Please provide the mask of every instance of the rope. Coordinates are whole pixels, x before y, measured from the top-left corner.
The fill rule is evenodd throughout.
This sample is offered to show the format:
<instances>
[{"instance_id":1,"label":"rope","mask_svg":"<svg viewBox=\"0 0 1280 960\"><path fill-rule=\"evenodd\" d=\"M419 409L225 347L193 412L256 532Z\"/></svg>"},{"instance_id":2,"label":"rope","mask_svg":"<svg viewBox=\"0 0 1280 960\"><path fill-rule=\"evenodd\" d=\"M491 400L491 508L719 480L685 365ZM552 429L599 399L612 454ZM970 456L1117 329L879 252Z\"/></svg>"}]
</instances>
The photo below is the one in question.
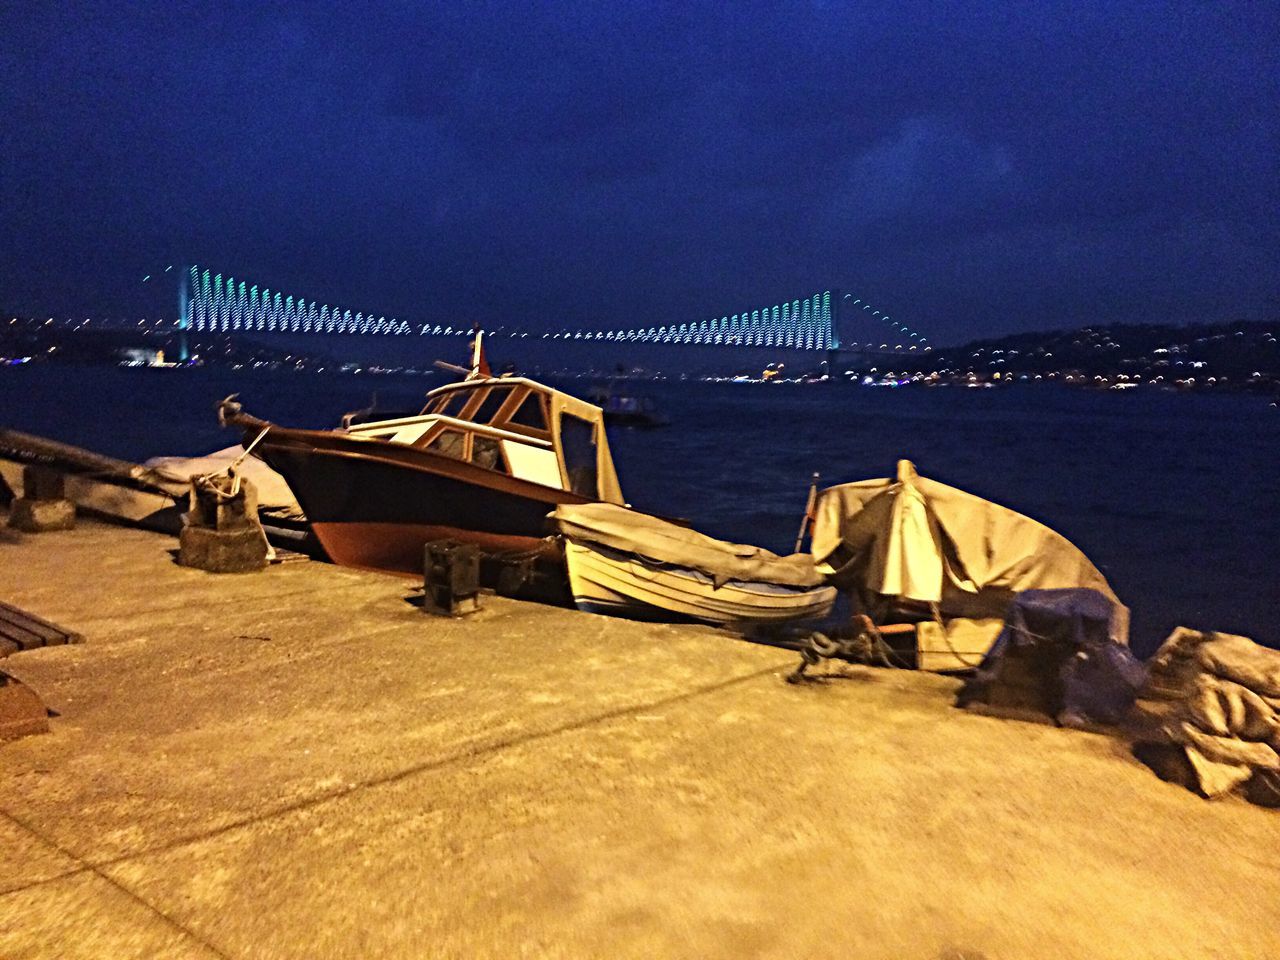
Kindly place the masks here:
<instances>
[{"instance_id":1,"label":"rope","mask_svg":"<svg viewBox=\"0 0 1280 960\"><path fill-rule=\"evenodd\" d=\"M799 650L802 660L795 670L785 678L788 683L798 683L806 681L805 670L823 660L839 657L863 663L876 663L889 668L910 666L907 662L898 658L870 617L860 615L854 619L861 629L855 636L847 640L832 638L820 632L815 632L810 635Z\"/></svg>"},{"instance_id":2,"label":"rope","mask_svg":"<svg viewBox=\"0 0 1280 960\"><path fill-rule=\"evenodd\" d=\"M244 452L233 461L228 468L229 471L237 468L267 434L271 428L271 423L264 427L253 441L245 448Z\"/></svg>"},{"instance_id":3,"label":"rope","mask_svg":"<svg viewBox=\"0 0 1280 960\"><path fill-rule=\"evenodd\" d=\"M972 662L966 655L957 650L952 643L941 615L939 604L935 601L930 601L930 608L935 623L939 626L943 640L951 653L957 660L968 668L975 669L981 665L984 657L979 657L976 662Z\"/></svg>"},{"instance_id":4,"label":"rope","mask_svg":"<svg viewBox=\"0 0 1280 960\"><path fill-rule=\"evenodd\" d=\"M267 434L272 427L268 423L238 457L225 468L226 475L231 479L230 492L224 492L211 481L222 475L222 471L216 471L194 478L194 483L221 500L230 500L239 495L241 483L241 477L236 471L240 464L250 455L252 451Z\"/></svg>"}]
</instances>

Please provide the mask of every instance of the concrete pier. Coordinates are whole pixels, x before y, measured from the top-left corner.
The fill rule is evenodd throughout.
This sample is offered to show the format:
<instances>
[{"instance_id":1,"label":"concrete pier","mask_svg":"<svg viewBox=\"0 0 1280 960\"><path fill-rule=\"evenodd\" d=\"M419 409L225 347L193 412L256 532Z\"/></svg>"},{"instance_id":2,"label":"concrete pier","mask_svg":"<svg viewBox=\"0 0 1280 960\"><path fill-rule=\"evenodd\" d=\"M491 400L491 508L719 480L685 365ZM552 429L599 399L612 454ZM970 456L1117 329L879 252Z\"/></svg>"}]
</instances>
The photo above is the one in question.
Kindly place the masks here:
<instances>
[{"instance_id":1,"label":"concrete pier","mask_svg":"<svg viewBox=\"0 0 1280 960\"><path fill-rule=\"evenodd\" d=\"M83 521L77 530L0 540L0 598L84 635L85 643L21 652L1 662L55 710L50 733L0 745L0 958L626 957L1141 958L1280 955L1280 814L1235 800L1208 802L1160 780L1106 737L967 714L952 707L957 681L923 674L845 667L828 683L794 687L782 682L799 658L709 629L637 624L492 597L470 619L427 619L412 603L415 582L312 563L278 565L255 577L221 577L175 564L173 538Z\"/></svg>"}]
</instances>

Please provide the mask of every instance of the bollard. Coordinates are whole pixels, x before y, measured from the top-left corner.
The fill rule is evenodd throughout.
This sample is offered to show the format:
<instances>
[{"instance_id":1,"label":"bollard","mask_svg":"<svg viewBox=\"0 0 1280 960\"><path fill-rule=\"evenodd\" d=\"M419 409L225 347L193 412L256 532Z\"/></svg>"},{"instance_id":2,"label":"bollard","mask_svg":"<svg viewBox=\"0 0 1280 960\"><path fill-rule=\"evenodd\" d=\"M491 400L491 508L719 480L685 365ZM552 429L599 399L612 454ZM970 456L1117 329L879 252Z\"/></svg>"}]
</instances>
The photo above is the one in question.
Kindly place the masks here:
<instances>
[{"instance_id":1,"label":"bollard","mask_svg":"<svg viewBox=\"0 0 1280 960\"><path fill-rule=\"evenodd\" d=\"M184 525L180 534L179 564L215 573L241 573L264 569L268 565L269 547L258 517L256 492L251 482L238 476L232 471L226 476L192 477L189 510L183 517Z\"/></svg>"},{"instance_id":2,"label":"bollard","mask_svg":"<svg viewBox=\"0 0 1280 960\"><path fill-rule=\"evenodd\" d=\"M424 548L424 611L435 615L455 617L479 611L479 552L474 544L459 544L446 540L428 542Z\"/></svg>"},{"instance_id":3,"label":"bollard","mask_svg":"<svg viewBox=\"0 0 1280 960\"><path fill-rule=\"evenodd\" d=\"M24 532L32 533L72 529L75 521L75 504L65 497L64 477L60 472L46 466L30 465L23 469L23 496L14 500L10 507L9 526Z\"/></svg>"}]
</instances>

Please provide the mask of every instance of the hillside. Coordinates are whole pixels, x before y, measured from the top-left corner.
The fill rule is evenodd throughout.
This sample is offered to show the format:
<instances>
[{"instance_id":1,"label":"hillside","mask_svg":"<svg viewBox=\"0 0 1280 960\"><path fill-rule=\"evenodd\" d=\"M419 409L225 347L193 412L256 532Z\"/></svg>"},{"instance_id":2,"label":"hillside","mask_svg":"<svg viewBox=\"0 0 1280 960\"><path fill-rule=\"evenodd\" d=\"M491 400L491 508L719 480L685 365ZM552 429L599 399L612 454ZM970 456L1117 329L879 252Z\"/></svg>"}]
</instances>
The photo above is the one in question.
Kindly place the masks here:
<instances>
[{"instance_id":1,"label":"hillside","mask_svg":"<svg viewBox=\"0 0 1280 960\"><path fill-rule=\"evenodd\" d=\"M1245 389L1274 394L1280 387L1280 344L1277 340L1278 322L1228 322L1182 326L1158 324L1090 326L1068 331L1033 332L976 340L913 359L905 369L941 379L978 381L1051 379L1102 386L1130 383L1196 389Z\"/></svg>"}]
</instances>

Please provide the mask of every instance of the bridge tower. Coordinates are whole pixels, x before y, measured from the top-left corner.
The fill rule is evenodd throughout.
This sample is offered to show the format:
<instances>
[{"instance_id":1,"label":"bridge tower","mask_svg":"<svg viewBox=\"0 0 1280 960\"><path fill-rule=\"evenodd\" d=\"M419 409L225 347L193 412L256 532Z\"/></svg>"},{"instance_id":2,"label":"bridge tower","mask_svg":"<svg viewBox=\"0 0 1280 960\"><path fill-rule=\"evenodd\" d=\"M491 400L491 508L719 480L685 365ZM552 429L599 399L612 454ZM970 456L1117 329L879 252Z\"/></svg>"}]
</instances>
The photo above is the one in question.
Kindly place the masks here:
<instances>
[{"instance_id":1,"label":"bridge tower","mask_svg":"<svg viewBox=\"0 0 1280 960\"><path fill-rule=\"evenodd\" d=\"M189 360L189 354L188 331L190 327L193 296L191 287L194 268L183 266L178 288L178 302L179 360L184 363Z\"/></svg>"},{"instance_id":2,"label":"bridge tower","mask_svg":"<svg viewBox=\"0 0 1280 960\"><path fill-rule=\"evenodd\" d=\"M848 312L845 306L845 301L841 290L833 287L830 292L831 298L831 308L830 320L831 326L829 347L826 353L827 369L830 374L834 375L840 359L841 349L844 342L844 320Z\"/></svg>"}]
</instances>

